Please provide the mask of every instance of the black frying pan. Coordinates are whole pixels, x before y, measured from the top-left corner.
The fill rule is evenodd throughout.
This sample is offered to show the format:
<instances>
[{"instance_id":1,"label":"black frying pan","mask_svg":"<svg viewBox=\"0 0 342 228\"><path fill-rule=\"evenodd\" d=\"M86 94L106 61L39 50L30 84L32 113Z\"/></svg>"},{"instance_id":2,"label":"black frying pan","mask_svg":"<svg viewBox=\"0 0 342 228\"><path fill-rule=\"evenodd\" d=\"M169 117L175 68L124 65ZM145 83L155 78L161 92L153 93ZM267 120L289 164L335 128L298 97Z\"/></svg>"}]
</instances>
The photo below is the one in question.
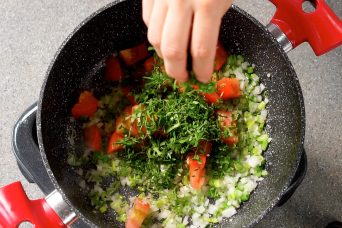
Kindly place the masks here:
<instances>
[{"instance_id":1,"label":"black frying pan","mask_svg":"<svg viewBox=\"0 0 342 228\"><path fill-rule=\"evenodd\" d=\"M58 203L51 199L59 198L52 196L45 199L52 208L69 207L72 211L60 209L56 212L65 224L71 224L76 217L73 212L92 227L124 227L116 221L114 212L100 213L94 213L86 192L78 186L79 177L67 162L67 153L72 150L68 138L72 124L69 120L71 114L70 110L77 101L80 92L94 88L100 91L103 81L103 68L102 64L109 55L142 43L147 42L146 29L141 17L141 1L137 0L115 1L92 15L75 30L62 45L52 61L44 81L38 105L37 120L38 137L41 154L47 170L52 181L58 192L63 196L65 203ZM268 91L270 102L267 108L269 112L266 128L273 139L264 155L266 159L266 169L269 174L258 186L248 201L242 205L237 214L232 217L232 221L226 219L218 225L222 227L251 227L261 220L279 201L281 197L286 191L293 179L302 155L304 139L305 119L304 102L297 76L283 48L271 34L259 22L234 5L223 18L220 34L220 41L226 49L244 56L247 61L256 65L256 71ZM338 26L340 32L336 34L338 41L329 41L329 46L323 46L327 43L321 35L324 45L318 45L317 54L321 54L342 43L342 23L327 9L325 3L321 0L315 0L317 11L322 17L320 10L323 6L325 14L329 13L330 20L334 20L333 27ZM282 18L288 16L281 13L284 7L294 7L295 3L303 0L272 0L277 4L289 3L278 10L278 18L271 21L283 25ZM289 38L280 37L283 44L288 45L290 40L293 48L303 41L302 35L294 36L293 31L285 31ZM130 189L120 189L122 195L127 195L132 193ZM331 32L329 25L325 23L325 27ZM275 33L280 31L271 26ZM302 22L306 27L311 25L306 23ZM4 208L0 203L0 211ZM57 227L64 227L60 223ZM320 34L317 30L313 33Z\"/></svg>"}]
</instances>

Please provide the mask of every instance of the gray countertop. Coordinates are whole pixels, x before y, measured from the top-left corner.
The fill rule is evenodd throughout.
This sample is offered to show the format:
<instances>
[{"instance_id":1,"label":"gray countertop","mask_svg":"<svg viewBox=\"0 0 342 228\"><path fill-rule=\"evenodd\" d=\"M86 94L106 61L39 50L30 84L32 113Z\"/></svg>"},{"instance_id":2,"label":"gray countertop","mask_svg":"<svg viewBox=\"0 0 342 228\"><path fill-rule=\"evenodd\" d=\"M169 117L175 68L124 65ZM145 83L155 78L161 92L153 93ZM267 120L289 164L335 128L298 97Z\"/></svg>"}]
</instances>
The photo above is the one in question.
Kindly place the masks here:
<instances>
[{"instance_id":1,"label":"gray countertop","mask_svg":"<svg viewBox=\"0 0 342 228\"><path fill-rule=\"evenodd\" d=\"M43 0L3 0L0 7L0 89L1 93L0 104L0 187L7 185L17 180L21 181L30 199L37 199L44 196L35 184L29 184L24 178L17 167L11 146L12 140L11 132L16 120L25 109L38 100L41 85L46 71L50 62L58 48L66 37L72 32L75 27L94 11L107 4L111 0L73 0L65 1ZM306 177L301 185L290 200L283 206L274 208L256 227L323 227L330 222L336 220L342 220L342 132L342 46L320 57L316 57L309 45L305 43L289 53L290 58L298 75L304 96L306 111L306 131L305 146L308 158L308 169ZM275 11L275 7L267 0L236 0L235 4L244 9L266 25L271 18ZM335 0L325 1L330 5L338 16L342 20L342 2Z\"/></svg>"}]
</instances>

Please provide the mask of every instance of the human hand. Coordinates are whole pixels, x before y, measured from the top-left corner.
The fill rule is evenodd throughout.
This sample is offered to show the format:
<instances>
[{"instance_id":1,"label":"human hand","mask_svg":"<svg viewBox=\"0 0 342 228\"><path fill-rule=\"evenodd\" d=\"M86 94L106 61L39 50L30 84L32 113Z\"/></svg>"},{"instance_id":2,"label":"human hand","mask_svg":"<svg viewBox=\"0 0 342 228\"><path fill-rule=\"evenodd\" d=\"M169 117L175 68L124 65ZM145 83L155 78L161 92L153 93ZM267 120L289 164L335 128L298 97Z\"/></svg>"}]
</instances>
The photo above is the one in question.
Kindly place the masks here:
<instances>
[{"instance_id":1,"label":"human hand","mask_svg":"<svg viewBox=\"0 0 342 228\"><path fill-rule=\"evenodd\" d=\"M188 44L190 39L190 51L192 58L192 68L199 82L207 82L211 79L214 67L214 60L221 21L222 17L232 4L233 0L143 0L143 19L148 28L148 40L154 47L160 58L164 59L165 67L167 74L181 82L185 82L188 78L188 74L186 69Z\"/></svg>"}]
</instances>

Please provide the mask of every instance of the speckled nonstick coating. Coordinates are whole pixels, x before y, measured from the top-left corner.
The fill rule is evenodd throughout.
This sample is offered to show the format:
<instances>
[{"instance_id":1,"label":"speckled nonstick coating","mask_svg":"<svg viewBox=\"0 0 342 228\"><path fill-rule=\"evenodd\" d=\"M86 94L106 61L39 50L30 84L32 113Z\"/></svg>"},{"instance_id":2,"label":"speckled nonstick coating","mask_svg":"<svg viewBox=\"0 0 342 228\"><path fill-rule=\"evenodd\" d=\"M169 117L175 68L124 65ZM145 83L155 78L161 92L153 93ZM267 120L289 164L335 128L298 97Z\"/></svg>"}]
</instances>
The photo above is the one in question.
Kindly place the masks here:
<instances>
[{"instance_id":1,"label":"speckled nonstick coating","mask_svg":"<svg viewBox=\"0 0 342 228\"><path fill-rule=\"evenodd\" d=\"M76 102L82 90L101 87L103 80L101 73L103 69L102 62L111 54L147 41L146 36L146 28L141 17L141 1L116 1L96 12L77 27L61 46L51 63L46 75L42 88L39 101L37 125L40 150L47 170L54 186L64 194L66 202L74 208L78 216L92 227L124 227L116 222L114 213L110 211L104 214L95 213L86 194L78 185L80 177L67 162L67 153L73 149L69 143L68 138L72 124L69 120L71 109ZM256 71L269 93L270 102L267 108L269 112L267 123L267 129L273 140L265 154L266 160L266 168L270 174L259 185L248 202L243 204L236 215L231 218L220 223L217 227L250 227L254 225L273 208L284 191L290 184L298 165L303 147L305 123L304 101L296 74L287 56L276 41L259 22L234 5L223 18L220 36L220 41L227 49L245 56L247 61L256 65ZM120 189L121 193L129 195L134 192L128 189Z\"/></svg>"}]
</instances>

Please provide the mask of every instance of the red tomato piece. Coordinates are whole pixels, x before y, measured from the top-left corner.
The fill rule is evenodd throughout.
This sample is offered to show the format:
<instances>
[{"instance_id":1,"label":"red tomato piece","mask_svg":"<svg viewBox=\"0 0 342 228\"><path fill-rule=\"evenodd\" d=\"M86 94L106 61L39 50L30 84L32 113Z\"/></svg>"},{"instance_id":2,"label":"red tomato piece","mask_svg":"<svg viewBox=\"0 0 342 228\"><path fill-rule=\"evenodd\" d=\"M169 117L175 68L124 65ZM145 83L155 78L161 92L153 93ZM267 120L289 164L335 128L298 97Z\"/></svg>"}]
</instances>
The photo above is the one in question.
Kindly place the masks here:
<instances>
[{"instance_id":1,"label":"red tomato piece","mask_svg":"<svg viewBox=\"0 0 342 228\"><path fill-rule=\"evenodd\" d=\"M205 182L205 171L206 155L199 155L199 156L201 160L201 164L198 163L198 160L193 160L192 158L194 157L195 153L191 153L188 157L189 169L189 178L191 186L195 189L201 189Z\"/></svg>"},{"instance_id":2,"label":"red tomato piece","mask_svg":"<svg viewBox=\"0 0 342 228\"><path fill-rule=\"evenodd\" d=\"M89 97L93 97L93 93L88 91L84 91L84 92L80 94L79 101L81 103L90 101L88 100L92 98Z\"/></svg>"},{"instance_id":3,"label":"red tomato piece","mask_svg":"<svg viewBox=\"0 0 342 228\"><path fill-rule=\"evenodd\" d=\"M148 55L148 51L147 47L145 43L141 44L132 48L120 51L119 54L120 56L127 66L133 65L134 64L147 57Z\"/></svg>"},{"instance_id":4,"label":"red tomato piece","mask_svg":"<svg viewBox=\"0 0 342 228\"><path fill-rule=\"evenodd\" d=\"M220 80L219 80L217 84L217 88L219 96L221 97L223 101L227 101L227 100L240 97L242 93L241 92L239 86L239 82L237 78L224 78Z\"/></svg>"},{"instance_id":5,"label":"red tomato piece","mask_svg":"<svg viewBox=\"0 0 342 228\"><path fill-rule=\"evenodd\" d=\"M131 106L127 106L123 111L123 112L118 118L117 116L116 123L116 132L120 134L124 134L126 130L127 131L130 131L131 129L131 118L130 118L126 120L126 117L129 117L131 114Z\"/></svg>"},{"instance_id":6,"label":"red tomato piece","mask_svg":"<svg viewBox=\"0 0 342 228\"><path fill-rule=\"evenodd\" d=\"M215 104L219 103L220 97L218 94L219 93L214 92L210 94L209 93L205 93L205 94L200 93L200 95L206 99L206 103L210 105L214 103L217 103ZM193 89L197 90L198 89L200 88L196 85L193 85Z\"/></svg>"},{"instance_id":7,"label":"red tomato piece","mask_svg":"<svg viewBox=\"0 0 342 228\"><path fill-rule=\"evenodd\" d=\"M139 137L143 134L141 133L146 134L147 130L146 132L146 127L144 126L142 126L140 130L137 124L137 120L135 120L131 129L131 135L136 136L134 137Z\"/></svg>"},{"instance_id":8,"label":"red tomato piece","mask_svg":"<svg viewBox=\"0 0 342 228\"><path fill-rule=\"evenodd\" d=\"M218 111L217 113L220 126L221 126L221 130L224 131L228 128L234 128L230 130L230 133L234 136L230 137L227 137L223 135L223 133L222 132L221 138L223 142L231 146L239 142L238 138L236 126L236 116L234 112L226 111ZM233 118L234 116L234 120Z\"/></svg>"},{"instance_id":9,"label":"red tomato piece","mask_svg":"<svg viewBox=\"0 0 342 228\"><path fill-rule=\"evenodd\" d=\"M220 97L216 92L214 92L210 94L209 93L205 93L203 96L205 99L206 97L206 102L210 105L214 103L217 103L215 104L219 103Z\"/></svg>"},{"instance_id":10,"label":"red tomato piece","mask_svg":"<svg viewBox=\"0 0 342 228\"><path fill-rule=\"evenodd\" d=\"M137 120L135 120L131 129L131 135L135 136L136 137L140 137L142 135L141 132L145 134L146 134L146 127L144 126L141 127L141 129L139 129ZM136 109L144 109L144 107L140 107L137 103L137 105L132 106L132 115Z\"/></svg>"},{"instance_id":11,"label":"red tomato piece","mask_svg":"<svg viewBox=\"0 0 342 228\"><path fill-rule=\"evenodd\" d=\"M97 125L93 125L84 129L85 140L87 144L89 147L90 148L94 150L101 150L101 137L99 129Z\"/></svg>"},{"instance_id":12,"label":"red tomato piece","mask_svg":"<svg viewBox=\"0 0 342 228\"><path fill-rule=\"evenodd\" d=\"M146 81L142 79L140 80L139 80L141 84L142 87L145 87L146 82L144 82Z\"/></svg>"},{"instance_id":13,"label":"red tomato piece","mask_svg":"<svg viewBox=\"0 0 342 228\"><path fill-rule=\"evenodd\" d=\"M151 71L155 70L154 69L154 56L152 56L146 60L143 65L145 69L146 72Z\"/></svg>"},{"instance_id":14,"label":"red tomato piece","mask_svg":"<svg viewBox=\"0 0 342 228\"><path fill-rule=\"evenodd\" d=\"M125 116L128 116L132 114L132 106L128 106L124 108L123 113Z\"/></svg>"},{"instance_id":15,"label":"red tomato piece","mask_svg":"<svg viewBox=\"0 0 342 228\"><path fill-rule=\"evenodd\" d=\"M130 215L129 213L128 219L126 224L126 228L139 228L142 224L144 220L147 216L150 210L150 206L146 199L142 199L138 197L139 198L136 198L132 209Z\"/></svg>"},{"instance_id":16,"label":"red tomato piece","mask_svg":"<svg viewBox=\"0 0 342 228\"><path fill-rule=\"evenodd\" d=\"M90 118L91 117L92 117L95 112L96 111L98 106L98 102L96 98L93 97L93 93L91 92L86 91L82 93L81 92L78 103L75 104L71 111L74 118L79 119L81 116L86 115Z\"/></svg>"},{"instance_id":17,"label":"red tomato piece","mask_svg":"<svg viewBox=\"0 0 342 228\"><path fill-rule=\"evenodd\" d=\"M169 135L165 132L166 131L162 129L155 132L155 134L157 134L165 138L169 137L167 136Z\"/></svg>"},{"instance_id":18,"label":"red tomato piece","mask_svg":"<svg viewBox=\"0 0 342 228\"><path fill-rule=\"evenodd\" d=\"M185 89L185 86L181 86L179 89L180 93L183 93ZM176 83L177 85L181 85L181 82L177 81Z\"/></svg>"},{"instance_id":19,"label":"red tomato piece","mask_svg":"<svg viewBox=\"0 0 342 228\"><path fill-rule=\"evenodd\" d=\"M144 140L134 146L134 149L138 149L142 150L148 146L148 144L147 139Z\"/></svg>"},{"instance_id":20,"label":"red tomato piece","mask_svg":"<svg viewBox=\"0 0 342 228\"><path fill-rule=\"evenodd\" d=\"M205 140L200 140L197 147L194 147L193 150L197 152L204 152L204 155L206 155L210 153L211 151L211 149L212 147L210 142Z\"/></svg>"},{"instance_id":21,"label":"red tomato piece","mask_svg":"<svg viewBox=\"0 0 342 228\"><path fill-rule=\"evenodd\" d=\"M128 86L122 89L122 90L126 98L130 101L131 105L136 105L137 103L136 101L135 103L134 95L131 94L132 90L135 90L136 92L137 88L136 86Z\"/></svg>"},{"instance_id":22,"label":"red tomato piece","mask_svg":"<svg viewBox=\"0 0 342 228\"><path fill-rule=\"evenodd\" d=\"M154 67L156 64L159 68L157 69L161 72L165 72L165 68L163 63L162 62L161 64L162 60L158 58L155 63L155 59L153 55L152 57L148 58L144 63L143 65L145 69L146 72L151 71L155 70L154 69Z\"/></svg>"},{"instance_id":23,"label":"red tomato piece","mask_svg":"<svg viewBox=\"0 0 342 228\"><path fill-rule=\"evenodd\" d=\"M110 56L106 63L105 73L105 77L104 80L107 81L119 81L120 79L124 79L124 76L123 71L120 64L118 60L112 56Z\"/></svg>"},{"instance_id":24,"label":"red tomato piece","mask_svg":"<svg viewBox=\"0 0 342 228\"><path fill-rule=\"evenodd\" d=\"M218 42L217 47L216 53L215 56L215 70L219 70L226 62L228 57L229 57L229 55L227 51L225 49L221 44L222 43Z\"/></svg>"},{"instance_id":25,"label":"red tomato piece","mask_svg":"<svg viewBox=\"0 0 342 228\"><path fill-rule=\"evenodd\" d=\"M116 151L122 150L123 149L123 145L117 144L114 143L117 142L123 139L124 137L124 135L122 134L120 134L115 131L112 135L109 142L107 152L107 154L110 154Z\"/></svg>"},{"instance_id":26,"label":"red tomato piece","mask_svg":"<svg viewBox=\"0 0 342 228\"><path fill-rule=\"evenodd\" d=\"M136 69L133 73L134 78L137 79L138 79L146 75L146 70L143 68L138 68L140 69Z\"/></svg>"},{"instance_id":27,"label":"red tomato piece","mask_svg":"<svg viewBox=\"0 0 342 228\"><path fill-rule=\"evenodd\" d=\"M223 134L222 136L221 134L221 138L223 142L231 146L233 146L233 145L238 143L238 136L234 135L233 137L224 138Z\"/></svg>"}]
</instances>

